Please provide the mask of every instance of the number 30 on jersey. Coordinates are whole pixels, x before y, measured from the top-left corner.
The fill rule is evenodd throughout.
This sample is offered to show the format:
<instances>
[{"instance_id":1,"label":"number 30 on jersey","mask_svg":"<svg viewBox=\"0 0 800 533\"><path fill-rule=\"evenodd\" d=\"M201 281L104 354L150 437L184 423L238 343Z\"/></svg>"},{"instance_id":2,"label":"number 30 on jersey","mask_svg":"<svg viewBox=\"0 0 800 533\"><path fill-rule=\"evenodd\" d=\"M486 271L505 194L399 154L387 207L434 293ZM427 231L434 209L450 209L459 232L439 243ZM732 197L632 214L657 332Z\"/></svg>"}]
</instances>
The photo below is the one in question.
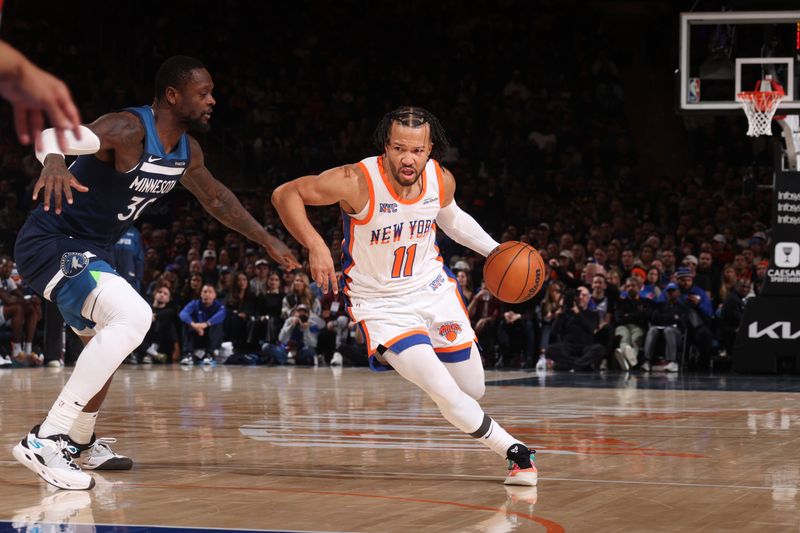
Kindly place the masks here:
<instances>
[{"instance_id":1,"label":"number 30 on jersey","mask_svg":"<svg viewBox=\"0 0 800 533\"><path fill-rule=\"evenodd\" d=\"M131 199L131 203L127 206L128 212L126 213L118 213L117 218L121 221L127 220L133 216L135 221L139 217L145 208L151 203L157 200L157 198L153 198L147 199L143 197L133 196Z\"/></svg>"}]
</instances>

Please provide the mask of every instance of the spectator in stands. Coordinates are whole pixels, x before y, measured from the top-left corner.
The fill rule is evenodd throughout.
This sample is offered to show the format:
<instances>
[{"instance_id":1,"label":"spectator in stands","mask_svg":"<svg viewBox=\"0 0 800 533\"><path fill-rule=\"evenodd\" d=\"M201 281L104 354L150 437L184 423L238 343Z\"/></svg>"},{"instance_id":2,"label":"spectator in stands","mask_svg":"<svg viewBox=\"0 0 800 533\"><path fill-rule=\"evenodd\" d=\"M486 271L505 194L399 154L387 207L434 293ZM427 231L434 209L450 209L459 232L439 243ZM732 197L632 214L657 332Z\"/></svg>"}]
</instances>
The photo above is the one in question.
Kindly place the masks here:
<instances>
[{"instance_id":1,"label":"spectator in stands","mask_svg":"<svg viewBox=\"0 0 800 533\"><path fill-rule=\"evenodd\" d=\"M281 364L314 365L316 358L316 350L319 333L324 326L324 322L320 317L313 313L305 303L298 303L290 312L290 316L287 317L278 335L278 344L265 343L262 347L262 354L267 364Z\"/></svg>"},{"instance_id":2,"label":"spectator in stands","mask_svg":"<svg viewBox=\"0 0 800 533\"><path fill-rule=\"evenodd\" d=\"M12 273L14 269L14 260L10 257L4 254L0 259L0 320L0 324L9 323L12 331L12 349L11 358L23 365L41 366L44 362L43 355L33 351L33 342L37 326L42 317L41 300L35 295L26 297L17 282L12 279ZM6 363L5 358L1 363Z\"/></svg>"},{"instance_id":3,"label":"spectator in stands","mask_svg":"<svg viewBox=\"0 0 800 533\"><path fill-rule=\"evenodd\" d=\"M483 348L482 355L484 358L484 366L494 366L497 361L497 331L501 305L500 301L491 294L486 288L484 283L482 283L480 290L476 293L467 308L473 329L478 337L478 341Z\"/></svg>"},{"instance_id":4,"label":"spectator in stands","mask_svg":"<svg viewBox=\"0 0 800 533\"><path fill-rule=\"evenodd\" d=\"M351 321L346 309L346 302L344 292L340 289L338 292L328 291L322 296L320 317L325 323L325 328L321 330L318 338L317 353L321 355L333 366L342 365L342 355L339 350L340 346L349 342L350 328ZM342 272L337 270L336 276L341 288Z\"/></svg>"},{"instance_id":5,"label":"spectator in stands","mask_svg":"<svg viewBox=\"0 0 800 533\"><path fill-rule=\"evenodd\" d=\"M538 316L540 323L540 332L539 353L543 354L550 343L550 337L552 325L555 318L562 305L562 293L564 289L563 285L558 281L550 281L543 290L546 296L538 307ZM587 268L593 264L589 263Z\"/></svg>"},{"instance_id":6,"label":"spectator in stands","mask_svg":"<svg viewBox=\"0 0 800 533\"><path fill-rule=\"evenodd\" d=\"M698 263L696 267L695 278L695 285L705 290L712 299L714 294L718 293L718 285L720 281L720 274L714 262L711 252L707 251L700 251L698 258Z\"/></svg>"},{"instance_id":7,"label":"spectator in stands","mask_svg":"<svg viewBox=\"0 0 800 533\"><path fill-rule=\"evenodd\" d=\"M763 289L766 280L766 276L769 265L769 261L765 259L757 263L754 277L752 287L753 293L756 295L760 295Z\"/></svg>"},{"instance_id":8,"label":"spectator in stands","mask_svg":"<svg viewBox=\"0 0 800 533\"><path fill-rule=\"evenodd\" d=\"M180 299L179 303L184 305L189 302L200 298L203 283L203 279L201 273L194 273L190 275L189 280L183 288L180 295Z\"/></svg>"},{"instance_id":9,"label":"spectator in stands","mask_svg":"<svg viewBox=\"0 0 800 533\"><path fill-rule=\"evenodd\" d=\"M723 267L718 292L713 299L716 309L719 309L730 293L734 291L737 278L736 271L732 264L728 264Z\"/></svg>"},{"instance_id":10,"label":"spectator in stands","mask_svg":"<svg viewBox=\"0 0 800 533\"><path fill-rule=\"evenodd\" d=\"M621 293L615 308L615 336L618 340L618 346L615 350L615 357L622 370L630 370L638 365L638 354L643 345L644 338L651 312L651 300L640 297L640 288L642 283L639 277L631 276L625 281L625 291Z\"/></svg>"},{"instance_id":11,"label":"spectator in stands","mask_svg":"<svg viewBox=\"0 0 800 533\"><path fill-rule=\"evenodd\" d=\"M711 322L714 314L711 301L705 291L693 285L693 274L689 268L682 267L676 272L677 282L680 289L680 300L688 309L688 316L687 331L689 343L697 347L698 351L697 369L707 370L710 366L713 349L713 335L711 329Z\"/></svg>"},{"instance_id":12,"label":"spectator in stands","mask_svg":"<svg viewBox=\"0 0 800 533\"><path fill-rule=\"evenodd\" d=\"M263 299L263 316L266 317L266 330L256 337L259 340L263 339L269 342L277 342L277 335L283 323L281 318L282 306L284 295L281 290L282 282L280 274L276 271L272 271L268 274L267 283L267 292L260 297Z\"/></svg>"},{"instance_id":13,"label":"spectator in stands","mask_svg":"<svg viewBox=\"0 0 800 533\"><path fill-rule=\"evenodd\" d=\"M685 333L688 322L688 309L680 300L680 290L677 284L673 282L665 286L664 297L656 302L650 317L650 324L646 336L644 354L645 360L642 364L642 368L645 372L658 371L679 372L678 358L682 337ZM662 341L664 346L662 355L657 355L657 348Z\"/></svg>"},{"instance_id":14,"label":"spectator in stands","mask_svg":"<svg viewBox=\"0 0 800 533\"><path fill-rule=\"evenodd\" d=\"M609 287L606 280L606 276L602 274L596 274L592 280L591 293L588 304L588 309L597 312L599 318L599 322L595 336L596 342L606 347L606 356L610 354L614 343L613 326L613 321L616 302L620 291L614 286ZM604 359L601 368L606 369L608 364L607 360Z\"/></svg>"},{"instance_id":15,"label":"spectator in stands","mask_svg":"<svg viewBox=\"0 0 800 533\"><path fill-rule=\"evenodd\" d=\"M131 226L113 247L113 265L115 269L137 292L141 292L143 288L142 283L144 275L144 255L141 243L139 230Z\"/></svg>"},{"instance_id":16,"label":"spectator in stands","mask_svg":"<svg viewBox=\"0 0 800 533\"><path fill-rule=\"evenodd\" d=\"M622 272L622 277L626 279L630 277L632 269L636 266L635 263L635 254L632 248L629 247L622 250L621 255L621 260L620 265Z\"/></svg>"},{"instance_id":17,"label":"spectator in stands","mask_svg":"<svg viewBox=\"0 0 800 533\"><path fill-rule=\"evenodd\" d=\"M751 280L752 276L753 266L755 265L749 264L744 254L740 253L734 256L733 267L736 272L737 279L744 279Z\"/></svg>"},{"instance_id":18,"label":"spectator in stands","mask_svg":"<svg viewBox=\"0 0 800 533\"><path fill-rule=\"evenodd\" d=\"M267 293L267 282L270 275L269 264L267 260L262 258L255 261L256 275L249 281L251 290L254 295L259 296Z\"/></svg>"},{"instance_id":19,"label":"spectator in stands","mask_svg":"<svg viewBox=\"0 0 800 533\"><path fill-rule=\"evenodd\" d=\"M533 353L535 349L535 330L534 321L535 317L533 303L529 301L516 304L501 303L500 308L497 344L497 351L495 365L496 369L529 367L533 365Z\"/></svg>"},{"instance_id":20,"label":"spectator in stands","mask_svg":"<svg viewBox=\"0 0 800 533\"><path fill-rule=\"evenodd\" d=\"M213 363L223 341L223 324L225 320L226 312L224 305L216 299L216 292L214 286L210 284L203 284L200 298L189 302L181 311L179 316L184 325L183 330L184 334L183 347L184 356L180 361L182 365L189 365L200 363L209 365Z\"/></svg>"},{"instance_id":21,"label":"spectator in stands","mask_svg":"<svg viewBox=\"0 0 800 533\"><path fill-rule=\"evenodd\" d=\"M748 280L740 279L736 281L735 290L731 292L721 306L719 326L720 340L721 350L724 350L727 355L733 355L733 347L737 332L741 324L744 314L745 303L751 289L751 284Z\"/></svg>"},{"instance_id":22,"label":"spectator in stands","mask_svg":"<svg viewBox=\"0 0 800 533\"><path fill-rule=\"evenodd\" d=\"M321 312L321 308L319 300L312 295L308 276L305 272L299 271L293 274L293 281L291 291L283 298L281 314L282 318L288 318L297 305L302 304L306 305L313 315L318 317Z\"/></svg>"},{"instance_id":23,"label":"spectator in stands","mask_svg":"<svg viewBox=\"0 0 800 533\"><path fill-rule=\"evenodd\" d=\"M643 269L648 270L652 263L655 258L655 251L653 246L646 243L641 246L639 254L639 259L640 265Z\"/></svg>"},{"instance_id":24,"label":"spectator in stands","mask_svg":"<svg viewBox=\"0 0 800 533\"><path fill-rule=\"evenodd\" d=\"M640 293L640 297L645 298L650 300L654 300L658 298L662 292L659 283L661 276L661 272L658 267L652 266L648 270L645 282Z\"/></svg>"},{"instance_id":25,"label":"spectator in stands","mask_svg":"<svg viewBox=\"0 0 800 533\"><path fill-rule=\"evenodd\" d=\"M768 241L766 233L762 231L756 231L751 237L748 244L751 251L753 263L757 264L762 260L767 259L766 246Z\"/></svg>"},{"instance_id":26,"label":"spectator in stands","mask_svg":"<svg viewBox=\"0 0 800 533\"><path fill-rule=\"evenodd\" d=\"M224 339L231 341L237 353L248 353L257 350L256 342L263 335L266 328L266 321L263 310L263 299L255 295L252 291L249 281L243 272L239 272L234 275L235 282L225 301L226 314Z\"/></svg>"},{"instance_id":27,"label":"spectator in stands","mask_svg":"<svg viewBox=\"0 0 800 533\"><path fill-rule=\"evenodd\" d=\"M674 251L668 248L661 251L660 259L662 266L661 278L659 285L663 287L672 281L673 275L675 274L676 258Z\"/></svg>"},{"instance_id":28,"label":"spectator in stands","mask_svg":"<svg viewBox=\"0 0 800 533\"><path fill-rule=\"evenodd\" d=\"M546 348L546 357L554 362L554 369L577 370L596 369L606 353L606 346L596 343L595 338L600 322L599 313L588 309L590 294L586 287L578 287L577 291L565 290L563 301L563 307L557 311L551 335L558 340Z\"/></svg>"},{"instance_id":29,"label":"spectator in stands","mask_svg":"<svg viewBox=\"0 0 800 533\"><path fill-rule=\"evenodd\" d=\"M143 363L158 362L156 363L178 362L180 355L180 346L177 330L178 322L177 317L178 311L171 299L171 291L167 285L160 285L154 290L152 306L152 324L141 346L137 350L137 354Z\"/></svg>"},{"instance_id":30,"label":"spectator in stands","mask_svg":"<svg viewBox=\"0 0 800 533\"><path fill-rule=\"evenodd\" d=\"M234 288L235 283L234 274L229 266L219 266L219 277L218 282L215 288L219 299L225 301L230 294L234 291L235 287Z\"/></svg>"},{"instance_id":31,"label":"spectator in stands","mask_svg":"<svg viewBox=\"0 0 800 533\"><path fill-rule=\"evenodd\" d=\"M217 255L215 249L209 248L203 252L201 264L201 271L203 278L203 284L210 284L216 287L219 280L219 271L217 267Z\"/></svg>"},{"instance_id":32,"label":"spectator in stands","mask_svg":"<svg viewBox=\"0 0 800 533\"><path fill-rule=\"evenodd\" d=\"M466 262L462 261L456 264L456 266L462 266L454 271L459 288L464 299L464 304L468 306L474 295L469 266Z\"/></svg>"}]
</instances>

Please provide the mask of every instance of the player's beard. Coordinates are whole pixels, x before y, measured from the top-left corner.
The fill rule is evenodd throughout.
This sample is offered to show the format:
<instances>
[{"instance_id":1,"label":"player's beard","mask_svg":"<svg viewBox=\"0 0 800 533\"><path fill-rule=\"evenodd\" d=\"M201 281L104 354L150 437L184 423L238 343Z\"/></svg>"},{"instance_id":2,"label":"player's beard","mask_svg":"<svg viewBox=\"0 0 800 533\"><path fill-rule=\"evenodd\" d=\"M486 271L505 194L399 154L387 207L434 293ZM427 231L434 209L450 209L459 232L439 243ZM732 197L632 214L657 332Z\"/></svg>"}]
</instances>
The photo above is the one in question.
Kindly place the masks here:
<instances>
[{"instance_id":1,"label":"player's beard","mask_svg":"<svg viewBox=\"0 0 800 533\"><path fill-rule=\"evenodd\" d=\"M187 131L194 133L199 133L203 134L209 132L211 128L209 120L204 122L202 116L196 119L187 119L186 121Z\"/></svg>"},{"instance_id":2,"label":"player's beard","mask_svg":"<svg viewBox=\"0 0 800 533\"><path fill-rule=\"evenodd\" d=\"M413 169L415 173L413 178L410 179L405 177L400 171L404 168L402 167L395 172L395 179L401 186L406 187L412 186L418 182L421 176L422 172L417 171L414 167L407 167Z\"/></svg>"}]
</instances>

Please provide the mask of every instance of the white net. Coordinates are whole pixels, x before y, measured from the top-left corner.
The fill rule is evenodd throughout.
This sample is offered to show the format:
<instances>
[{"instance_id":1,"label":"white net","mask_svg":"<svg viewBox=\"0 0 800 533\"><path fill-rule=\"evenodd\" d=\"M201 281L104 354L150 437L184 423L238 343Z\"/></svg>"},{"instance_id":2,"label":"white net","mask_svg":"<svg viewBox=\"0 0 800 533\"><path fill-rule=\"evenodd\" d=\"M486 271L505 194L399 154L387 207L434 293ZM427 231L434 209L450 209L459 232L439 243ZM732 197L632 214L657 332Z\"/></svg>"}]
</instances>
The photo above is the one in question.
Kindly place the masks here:
<instances>
[{"instance_id":1,"label":"white net","mask_svg":"<svg viewBox=\"0 0 800 533\"><path fill-rule=\"evenodd\" d=\"M771 91L767 92L755 91L750 92L742 92L737 95L737 99L742 105L749 122L749 128L746 135L753 137L772 134L771 127L771 122L779 103L785 96L783 93Z\"/></svg>"}]
</instances>

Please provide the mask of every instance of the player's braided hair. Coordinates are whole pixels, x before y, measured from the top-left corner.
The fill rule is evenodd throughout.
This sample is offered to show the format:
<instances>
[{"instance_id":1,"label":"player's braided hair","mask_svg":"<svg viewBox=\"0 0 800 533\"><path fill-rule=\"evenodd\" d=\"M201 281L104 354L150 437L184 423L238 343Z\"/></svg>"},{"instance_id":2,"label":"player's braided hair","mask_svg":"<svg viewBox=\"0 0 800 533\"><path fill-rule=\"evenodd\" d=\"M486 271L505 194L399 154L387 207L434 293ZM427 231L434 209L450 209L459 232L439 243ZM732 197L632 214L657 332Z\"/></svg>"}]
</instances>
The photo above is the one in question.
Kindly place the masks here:
<instances>
[{"instance_id":1,"label":"player's braided hair","mask_svg":"<svg viewBox=\"0 0 800 533\"><path fill-rule=\"evenodd\" d=\"M155 98L160 100L164 97L167 87L181 88L191 77L192 70L207 68L202 62L192 57L180 55L176 55L165 60L158 69L155 79Z\"/></svg>"},{"instance_id":2,"label":"player's braided hair","mask_svg":"<svg viewBox=\"0 0 800 533\"><path fill-rule=\"evenodd\" d=\"M384 115L382 119L376 128L373 136L376 147L382 152L388 144L392 123L396 122L404 126L416 128L429 124L431 140L433 145L431 157L438 160L443 156L449 145L445 132L439 121L432 113L421 107L402 106Z\"/></svg>"}]
</instances>

